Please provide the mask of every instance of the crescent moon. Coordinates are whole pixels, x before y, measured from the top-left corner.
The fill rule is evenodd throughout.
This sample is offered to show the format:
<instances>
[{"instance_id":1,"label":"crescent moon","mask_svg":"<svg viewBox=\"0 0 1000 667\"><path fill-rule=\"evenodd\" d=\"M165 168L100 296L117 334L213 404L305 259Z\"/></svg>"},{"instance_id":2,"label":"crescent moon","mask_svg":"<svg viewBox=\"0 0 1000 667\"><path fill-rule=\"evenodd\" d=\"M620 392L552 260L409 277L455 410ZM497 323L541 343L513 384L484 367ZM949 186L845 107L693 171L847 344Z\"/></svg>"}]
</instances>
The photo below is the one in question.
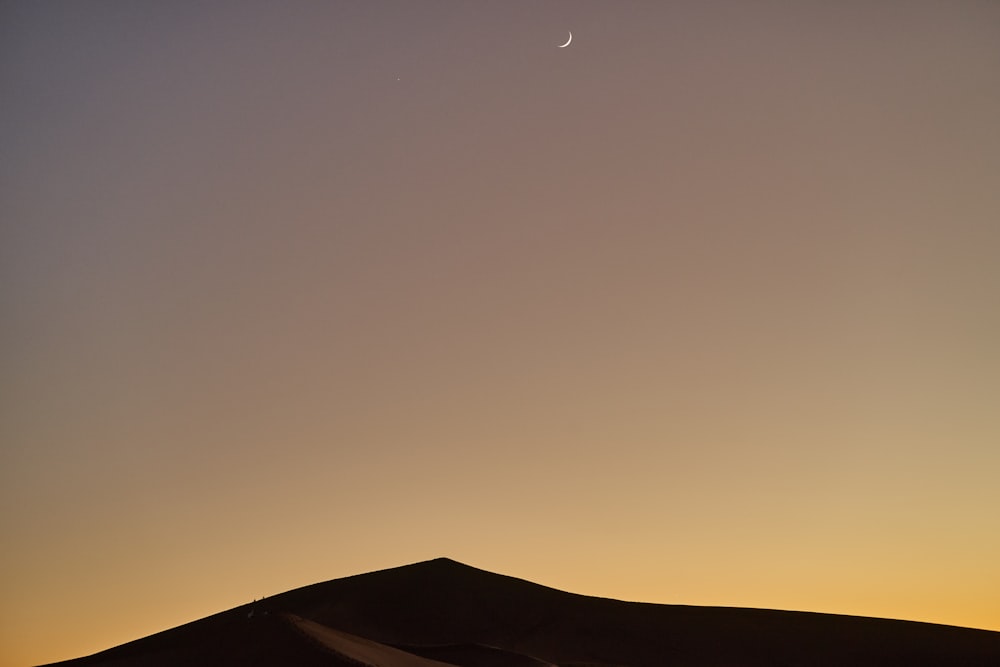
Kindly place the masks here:
<instances>
[{"instance_id":1,"label":"crescent moon","mask_svg":"<svg viewBox=\"0 0 1000 667\"><path fill-rule=\"evenodd\" d=\"M561 45L557 45L558 48L564 48L568 46L572 41L573 37L571 31L567 31L569 32L569 37L567 41L563 44Z\"/></svg>"}]
</instances>

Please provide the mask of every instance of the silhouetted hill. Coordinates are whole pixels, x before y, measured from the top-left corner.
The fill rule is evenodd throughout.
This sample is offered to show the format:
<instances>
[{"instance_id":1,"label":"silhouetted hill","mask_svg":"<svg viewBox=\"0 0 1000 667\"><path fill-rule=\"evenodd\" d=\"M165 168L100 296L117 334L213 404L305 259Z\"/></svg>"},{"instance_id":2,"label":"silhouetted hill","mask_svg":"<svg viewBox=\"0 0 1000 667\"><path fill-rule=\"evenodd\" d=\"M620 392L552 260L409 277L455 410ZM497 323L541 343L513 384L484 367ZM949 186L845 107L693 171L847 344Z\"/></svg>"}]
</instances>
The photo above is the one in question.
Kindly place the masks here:
<instances>
[{"instance_id":1,"label":"silhouetted hill","mask_svg":"<svg viewBox=\"0 0 1000 667\"><path fill-rule=\"evenodd\" d=\"M621 666L627 667L702 666L937 666L995 667L1000 664L1000 633L914 622L800 612L635 603L573 594L441 559L305 586L254 604L251 618L248 605L63 665L110 665L132 667L173 664L206 665L325 665L364 664L401 667L401 648L409 656L466 667Z\"/></svg>"}]
</instances>

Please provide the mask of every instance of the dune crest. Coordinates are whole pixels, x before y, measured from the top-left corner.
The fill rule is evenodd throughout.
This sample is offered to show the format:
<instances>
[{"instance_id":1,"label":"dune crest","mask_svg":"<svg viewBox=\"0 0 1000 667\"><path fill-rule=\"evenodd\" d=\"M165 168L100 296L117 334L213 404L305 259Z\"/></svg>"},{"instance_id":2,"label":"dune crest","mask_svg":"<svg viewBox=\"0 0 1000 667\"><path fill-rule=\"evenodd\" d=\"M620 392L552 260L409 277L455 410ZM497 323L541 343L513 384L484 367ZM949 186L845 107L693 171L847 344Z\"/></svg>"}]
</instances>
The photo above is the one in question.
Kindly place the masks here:
<instances>
[{"instance_id":1,"label":"dune crest","mask_svg":"<svg viewBox=\"0 0 1000 667\"><path fill-rule=\"evenodd\" d=\"M453 665L425 658L367 639L343 632L293 614L284 614L285 618L299 631L325 648L343 657L369 667L454 667Z\"/></svg>"}]
</instances>

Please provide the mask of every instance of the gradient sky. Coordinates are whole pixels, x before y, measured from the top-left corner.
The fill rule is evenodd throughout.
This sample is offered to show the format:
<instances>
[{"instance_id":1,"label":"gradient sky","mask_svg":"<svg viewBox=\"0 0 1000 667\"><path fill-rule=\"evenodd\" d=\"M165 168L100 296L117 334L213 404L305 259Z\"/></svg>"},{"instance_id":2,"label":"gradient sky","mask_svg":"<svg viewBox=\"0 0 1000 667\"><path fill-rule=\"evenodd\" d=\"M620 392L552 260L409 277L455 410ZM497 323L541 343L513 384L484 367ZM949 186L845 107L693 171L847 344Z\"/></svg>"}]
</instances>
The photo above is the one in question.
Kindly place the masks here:
<instances>
[{"instance_id":1,"label":"gradient sky","mask_svg":"<svg viewBox=\"0 0 1000 667\"><path fill-rule=\"evenodd\" d=\"M987 1L705 2L357 2L5 2L0 10L0 355L0 539L0 664L16 667L89 653L295 586L441 556L581 593L658 602L781 608L891 617L1000 629L1000 3Z\"/></svg>"}]
</instances>

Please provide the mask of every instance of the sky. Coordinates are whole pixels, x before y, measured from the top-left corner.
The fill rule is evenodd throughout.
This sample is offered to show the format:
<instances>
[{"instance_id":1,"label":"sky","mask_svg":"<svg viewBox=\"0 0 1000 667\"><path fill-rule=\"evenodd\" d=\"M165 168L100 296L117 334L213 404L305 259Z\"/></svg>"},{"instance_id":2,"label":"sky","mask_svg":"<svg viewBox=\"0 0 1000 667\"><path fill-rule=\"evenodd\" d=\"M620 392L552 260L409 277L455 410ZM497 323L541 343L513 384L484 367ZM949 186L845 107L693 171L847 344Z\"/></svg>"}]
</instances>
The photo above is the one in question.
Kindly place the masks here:
<instances>
[{"instance_id":1,"label":"sky","mask_svg":"<svg viewBox=\"0 0 1000 667\"><path fill-rule=\"evenodd\" d=\"M779 608L910 619L1000 630L1000 187L1000 3L972 1L418 2L5 2L0 12L0 486L0 665L16 667L84 655L293 587L441 556L579 593L651 602Z\"/></svg>"}]
</instances>

